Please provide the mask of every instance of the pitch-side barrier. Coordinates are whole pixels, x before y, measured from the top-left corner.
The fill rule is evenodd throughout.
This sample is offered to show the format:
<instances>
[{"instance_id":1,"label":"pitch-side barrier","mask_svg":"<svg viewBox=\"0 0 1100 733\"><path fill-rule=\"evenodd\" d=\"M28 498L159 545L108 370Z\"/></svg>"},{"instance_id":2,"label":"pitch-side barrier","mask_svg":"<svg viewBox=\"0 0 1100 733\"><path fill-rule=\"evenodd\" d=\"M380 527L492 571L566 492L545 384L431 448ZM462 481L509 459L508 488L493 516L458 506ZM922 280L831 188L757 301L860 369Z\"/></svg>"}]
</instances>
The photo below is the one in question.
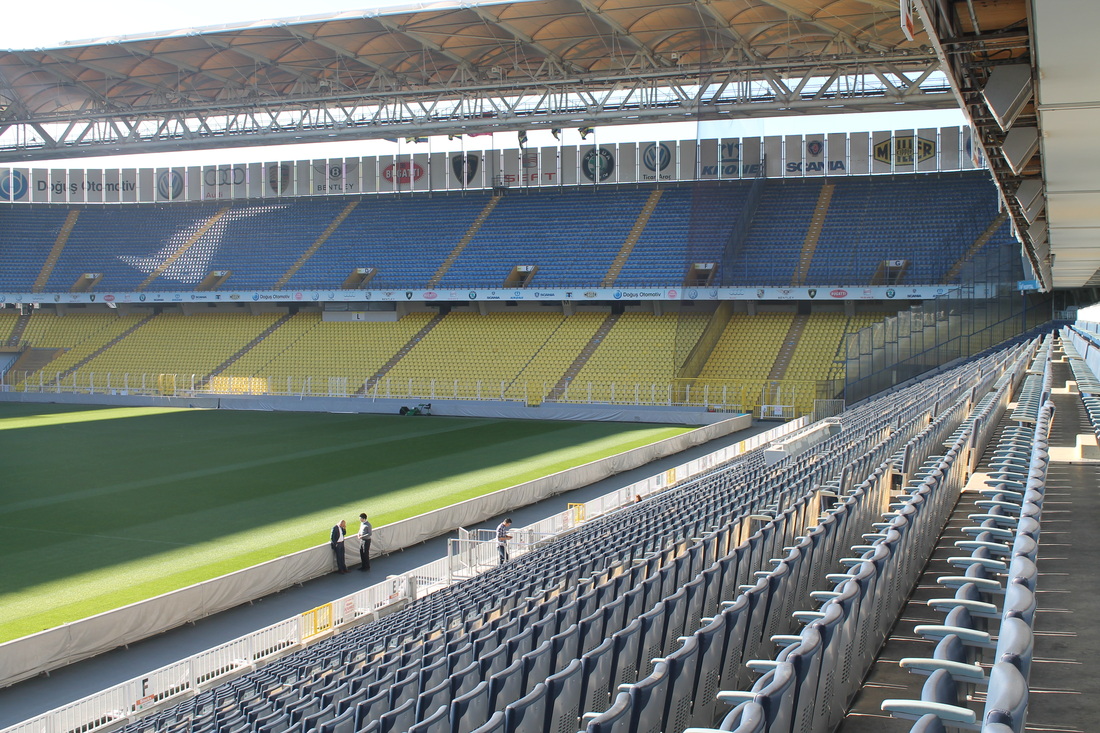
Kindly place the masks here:
<instances>
[{"instance_id":1,"label":"pitch-side barrier","mask_svg":"<svg viewBox=\"0 0 1100 733\"><path fill-rule=\"evenodd\" d=\"M491 569L496 561L495 535L490 539L460 531L460 540L451 542L447 556L293 617L9 727L0 733L95 733L142 717L165 705L173 704L330 636L397 611L416 598ZM582 504L572 504L564 511L512 532L516 540L509 545L510 557L517 557L588 520L617 511L640 496L644 498L801 429L810 422L804 417L662 472ZM348 537L349 553L357 553L356 538Z\"/></svg>"}]
</instances>

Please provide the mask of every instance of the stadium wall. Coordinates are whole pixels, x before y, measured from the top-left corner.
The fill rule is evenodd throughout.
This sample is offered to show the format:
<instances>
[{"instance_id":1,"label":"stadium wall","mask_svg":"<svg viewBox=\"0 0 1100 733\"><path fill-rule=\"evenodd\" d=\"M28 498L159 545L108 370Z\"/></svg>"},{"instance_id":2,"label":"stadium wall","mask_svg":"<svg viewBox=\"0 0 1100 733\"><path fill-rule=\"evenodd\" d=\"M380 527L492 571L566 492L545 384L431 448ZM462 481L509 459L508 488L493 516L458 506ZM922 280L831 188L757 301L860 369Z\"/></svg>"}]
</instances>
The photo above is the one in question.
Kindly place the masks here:
<instances>
[{"instance_id":1,"label":"stadium wall","mask_svg":"<svg viewBox=\"0 0 1100 733\"><path fill-rule=\"evenodd\" d=\"M397 415L403 406L411 408L423 400L411 399L379 399L364 397L221 396L165 397L146 395L76 394L44 392L0 392L0 402L37 403L140 407L177 407L205 409L385 414ZM715 424L729 419L731 414L726 412L708 412L701 408L692 409L680 406L644 406L597 404L544 404L538 407L529 407L520 402L492 401L431 400L433 416L478 417L501 419L522 419L639 422L702 426Z\"/></svg>"},{"instance_id":2,"label":"stadium wall","mask_svg":"<svg viewBox=\"0 0 1100 733\"><path fill-rule=\"evenodd\" d=\"M16 683L228 609L333 571L333 556L327 543L220 577L0 645L0 687ZM509 511L581 487L751 426L751 416L740 415L635 449L374 529L372 555L389 554L468 525L476 524ZM358 539L349 535L345 550L350 558L358 557ZM177 405L188 400L174 400Z\"/></svg>"}]
</instances>

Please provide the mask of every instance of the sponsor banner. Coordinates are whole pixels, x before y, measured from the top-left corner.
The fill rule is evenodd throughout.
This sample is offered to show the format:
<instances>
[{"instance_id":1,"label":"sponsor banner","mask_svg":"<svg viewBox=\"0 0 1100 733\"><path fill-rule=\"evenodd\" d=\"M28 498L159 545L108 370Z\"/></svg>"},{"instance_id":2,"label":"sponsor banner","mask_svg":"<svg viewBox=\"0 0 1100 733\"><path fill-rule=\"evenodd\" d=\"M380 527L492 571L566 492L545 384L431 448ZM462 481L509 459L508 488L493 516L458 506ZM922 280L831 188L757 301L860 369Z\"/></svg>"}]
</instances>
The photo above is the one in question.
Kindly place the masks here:
<instances>
[{"instance_id":1,"label":"sponsor banner","mask_svg":"<svg viewBox=\"0 0 1100 733\"><path fill-rule=\"evenodd\" d=\"M429 164L429 187L434 191L462 188L459 180L450 170L450 155L440 152L430 153Z\"/></svg>"},{"instance_id":2,"label":"sponsor banner","mask_svg":"<svg viewBox=\"0 0 1100 733\"><path fill-rule=\"evenodd\" d=\"M239 196L243 198L247 190L247 168L243 164L233 166L204 166L201 170L202 179L201 184L202 196L204 200L214 200L234 198Z\"/></svg>"},{"instance_id":3,"label":"sponsor banner","mask_svg":"<svg viewBox=\"0 0 1100 733\"><path fill-rule=\"evenodd\" d=\"M155 201L156 190L155 179L155 171L152 169L137 169L138 184L137 189L138 201L144 203Z\"/></svg>"},{"instance_id":4,"label":"sponsor banner","mask_svg":"<svg viewBox=\"0 0 1100 733\"><path fill-rule=\"evenodd\" d=\"M540 168L541 182L545 185L557 185L560 180L560 171L558 155L558 147L546 146L541 149L540 164Z\"/></svg>"},{"instance_id":5,"label":"sponsor banner","mask_svg":"<svg viewBox=\"0 0 1100 733\"><path fill-rule=\"evenodd\" d=\"M540 157L537 149L525 149L502 151L501 161L503 170L498 177L497 184L509 187L530 187L542 185L549 185L554 179L552 172L549 177L543 178L540 173Z\"/></svg>"},{"instance_id":6,"label":"sponsor banner","mask_svg":"<svg viewBox=\"0 0 1100 733\"><path fill-rule=\"evenodd\" d=\"M956 127L942 128L940 137L939 164L942 170L957 170L960 166L960 128Z\"/></svg>"},{"instance_id":7,"label":"sponsor banner","mask_svg":"<svg viewBox=\"0 0 1100 733\"><path fill-rule=\"evenodd\" d=\"M68 171L69 181L69 201L75 203L85 202L87 197L86 180L86 171L82 169L71 169Z\"/></svg>"},{"instance_id":8,"label":"sponsor banner","mask_svg":"<svg viewBox=\"0 0 1100 733\"><path fill-rule=\"evenodd\" d=\"M826 138L827 169L828 175L832 176L848 174L848 167L847 162L849 159L847 147L848 142L847 137L844 133L830 133Z\"/></svg>"},{"instance_id":9,"label":"sponsor banner","mask_svg":"<svg viewBox=\"0 0 1100 733\"><path fill-rule=\"evenodd\" d=\"M561 147L561 156L560 160L562 184L567 185L574 185L578 183L579 172L578 167L579 163L578 158L578 147L569 145Z\"/></svg>"},{"instance_id":10,"label":"sponsor banner","mask_svg":"<svg viewBox=\"0 0 1100 733\"><path fill-rule=\"evenodd\" d=\"M84 193L84 200L90 203L102 203L104 200L104 172L99 169L89 169L84 172L84 179L83 183Z\"/></svg>"},{"instance_id":11,"label":"sponsor banner","mask_svg":"<svg viewBox=\"0 0 1100 733\"><path fill-rule=\"evenodd\" d=\"M915 142L916 150L916 170L923 172L930 172L940 170L939 157L941 151L938 142L938 129L925 128L917 130Z\"/></svg>"},{"instance_id":12,"label":"sponsor banner","mask_svg":"<svg viewBox=\"0 0 1100 733\"><path fill-rule=\"evenodd\" d=\"M898 130L894 131L890 146L885 148L886 159L892 163L895 170L915 170L914 141L914 130ZM880 152L877 150L872 152L877 156Z\"/></svg>"},{"instance_id":13,"label":"sponsor banner","mask_svg":"<svg viewBox=\"0 0 1100 733\"><path fill-rule=\"evenodd\" d=\"M121 202L137 202L137 169L123 169L119 174L119 184Z\"/></svg>"},{"instance_id":14,"label":"sponsor banner","mask_svg":"<svg viewBox=\"0 0 1100 733\"><path fill-rule=\"evenodd\" d=\"M105 169L103 173L103 201L109 203L117 203L121 201L120 179L121 175L121 171L117 169Z\"/></svg>"},{"instance_id":15,"label":"sponsor banner","mask_svg":"<svg viewBox=\"0 0 1100 733\"><path fill-rule=\"evenodd\" d=\"M68 201L70 192L66 169L52 169L49 173L49 201L55 203L63 203Z\"/></svg>"},{"instance_id":16,"label":"sponsor banner","mask_svg":"<svg viewBox=\"0 0 1100 733\"><path fill-rule=\"evenodd\" d=\"M260 198L265 196L267 187L264 166L262 163L251 163L247 165L248 180L247 189L247 197L251 199Z\"/></svg>"},{"instance_id":17,"label":"sponsor banner","mask_svg":"<svg viewBox=\"0 0 1100 733\"><path fill-rule=\"evenodd\" d=\"M640 144L639 169L640 181L673 181L677 168L677 147L675 141L659 141Z\"/></svg>"},{"instance_id":18,"label":"sponsor banner","mask_svg":"<svg viewBox=\"0 0 1100 733\"><path fill-rule=\"evenodd\" d=\"M616 160L613 147L607 146L596 146L583 151L580 160L580 170L581 176L580 181L584 183L605 183L614 182L614 176L616 165Z\"/></svg>"},{"instance_id":19,"label":"sponsor banner","mask_svg":"<svg viewBox=\"0 0 1100 733\"><path fill-rule=\"evenodd\" d=\"M49 177L50 171L43 169L31 169L31 181L30 200L34 202L48 202L50 182Z\"/></svg>"},{"instance_id":20,"label":"sponsor banner","mask_svg":"<svg viewBox=\"0 0 1100 733\"><path fill-rule=\"evenodd\" d=\"M374 193L378 191L378 178L377 174L378 170L377 159L373 156L360 158L360 179L363 192Z\"/></svg>"},{"instance_id":21,"label":"sponsor banner","mask_svg":"<svg viewBox=\"0 0 1100 733\"><path fill-rule=\"evenodd\" d=\"M176 292L34 293L0 293L0 304L60 303L71 304L105 303L146 304L204 302L367 302L506 301L683 301L706 300L802 301L889 300L926 300L941 297L961 297L957 288L944 286L883 286L861 287L816 286L796 287L686 287L673 285L661 287L627 288L479 289L450 288L445 290L340 290ZM976 293L967 293L967 297L982 297Z\"/></svg>"},{"instance_id":22,"label":"sponsor banner","mask_svg":"<svg viewBox=\"0 0 1100 733\"><path fill-rule=\"evenodd\" d=\"M644 177L652 172L644 167L644 161L639 160L640 151L645 151L651 143L642 143L638 144L632 143L619 143L618 148L618 159L619 163L617 172L619 182L632 183L642 180L655 180Z\"/></svg>"},{"instance_id":23,"label":"sponsor banner","mask_svg":"<svg viewBox=\"0 0 1100 733\"><path fill-rule=\"evenodd\" d=\"M156 170L154 175L155 201L160 202L172 201L182 198L185 192L186 180L184 170L161 168Z\"/></svg>"},{"instance_id":24,"label":"sponsor banner","mask_svg":"<svg viewBox=\"0 0 1100 733\"><path fill-rule=\"evenodd\" d=\"M763 152L765 160L765 176L770 177L781 177L784 175L783 152L783 138L779 136L768 136L763 139Z\"/></svg>"},{"instance_id":25,"label":"sponsor banner","mask_svg":"<svg viewBox=\"0 0 1100 733\"><path fill-rule=\"evenodd\" d=\"M741 178L755 178L760 176L764 168L763 147L763 140L758 137L750 137L741 139L740 149L741 163Z\"/></svg>"},{"instance_id":26,"label":"sponsor banner","mask_svg":"<svg viewBox=\"0 0 1100 733\"><path fill-rule=\"evenodd\" d=\"M785 137L784 171L783 175L787 177L799 177L804 175L804 162L803 155L805 151L805 145L802 137L797 135L790 135Z\"/></svg>"},{"instance_id":27,"label":"sponsor banner","mask_svg":"<svg viewBox=\"0 0 1100 733\"><path fill-rule=\"evenodd\" d=\"M190 201L198 201L202 200L201 182L202 182L201 168L194 166L188 166L185 171L185 186L184 199Z\"/></svg>"},{"instance_id":28,"label":"sponsor banner","mask_svg":"<svg viewBox=\"0 0 1100 733\"><path fill-rule=\"evenodd\" d=\"M854 133L849 136L849 143L848 172L852 175L865 175L870 172L869 168L870 162L869 152L870 146L870 137L869 133L863 132L858 133Z\"/></svg>"},{"instance_id":29,"label":"sponsor banner","mask_svg":"<svg viewBox=\"0 0 1100 733\"><path fill-rule=\"evenodd\" d=\"M969 169L982 168L985 166L984 161L984 155L979 141L975 137L975 133L969 125L963 128L962 157L962 169Z\"/></svg>"},{"instance_id":30,"label":"sponsor banner","mask_svg":"<svg viewBox=\"0 0 1100 733\"><path fill-rule=\"evenodd\" d=\"M263 170L263 197L279 197L292 194L294 181L293 176L293 163L289 162L267 163Z\"/></svg>"},{"instance_id":31,"label":"sponsor banner","mask_svg":"<svg viewBox=\"0 0 1100 733\"><path fill-rule=\"evenodd\" d=\"M500 151L501 169L500 180L501 184L510 187L526 184L526 177L521 179L520 168L520 157L523 151L519 149L508 149Z\"/></svg>"},{"instance_id":32,"label":"sponsor banner","mask_svg":"<svg viewBox=\"0 0 1100 733\"><path fill-rule=\"evenodd\" d=\"M312 160L311 165L311 186L310 193L316 195L326 195L332 189L337 192L342 189L343 181L342 166L336 166L329 170L328 160Z\"/></svg>"},{"instance_id":33,"label":"sponsor banner","mask_svg":"<svg viewBox=\"0 0 1100 733\"><path fill-rule=\"evenodd\" d=\"M676 168L679 173L679 180L694 180L697 167L697 140L683 140L679 142L677 153L679 164Z\"/></svg>"},{"instance_id":34,"label":"sponsor banner","mask_svg":"<svg viewBox=\"0 0 1100 733\"><path fill-rule=\"evenodd\" d=\"M12 202L29 200L30 184L29 171L25 169L8 169L0 168L0 201Z\"/></svg>"},{"instance_id":35,"label":"sponsor banner","mask_svg":"<svg viewBox=\"0 0 1100 733\"><path fill-rule=\"evenodd\" d=\"M729 138L718 141L718 150L717 167L714 172L719 179L728 180L744 177L750 178L756 176L759 171L759 139L752 138L745 141L735 138ZM752 157L747 148L748 140L756 140L756 154L754 163L748 159ZM711 172L706 163L701 163L701 170L705 173Z\"/></svg>"},{"instance_id":36,"label":"sponsor banner","mask_svg":"<svg viewBox=\"0 0 1100 733\"><path fill-rule=\"evenodd\" d=\"M414 185L427 177L427 171L425 165L407 154L396 157L392 163L387 163L381 172L383 190L409 191L413 189ZM424 157L426 161L426 156L416 156L416 158Z\"/></svg>"},{"instance_id":37,"label":"sponsor banner","mask_svg":"<svg viewBox=\"0 0 1100 733\"><path fill-rule=\"evenodd\" d=\"M483 156L477 152L468 151L451 154L449 160L449 170L451 183L449 187L461 189L469 187L481 187L478 180L483 168Z\"/></svg>"},{"instance_id":38,"label":"sponsor banner","mask_svg":"<svg viewBox=\"0 0 1100 733\"><path fill-rule=\"evenodd\" d=\"M422 153L416 153L411 156L410 177L410 184L411 190L418 191L425 191L429 190L430 173L429 168L429 154L426 152Z\"/></svg>"},{"instance_id":39,"label":"sponsor banner","mask_svg":"<svg viewBox=\"0 0 1100 733\"><path fill-rule=\"evenodd\" d=\"M296 161L293 166L294 174L292 183L293 187L293 195L304 196L311 195L312 183L312 164L308 161Z\"/></svg>"},{"instance_id":40,"label":"sponsor banner","mask_svg":"<svg viewBox=\"0 0 1100 733\"><path fill-rule=\"evenodd\" d=\"M934 161L936 157L937 143L935 139L922 138L914 134L913 130L897 131L893 136L882 139L877 138L881 133L875 133L875 140L872 151L876 172L880 171L879 166L892 166L893 170L903 171L910 171L915 170L918 163L933 160L933 167L928 170L935 170Z\"/></svg>"},{"instance_id":41,"label":"sponsor banner","mask_svg":"<svg viewBox=\"0 0 1100 733\"><path fill-rule=\"evenodd\" d=\"M830 176L925 172L981 168L986 164L969 128L952 127L868 133L842 133L630 143L598 145L590 135L587 145L423 153L233 165L145 169L0 169L0 202L71 203L170 202L443 190L484 189L496 185L519 187L696 180L733 180L758 176L765 157L768 177Z\"/></svg>"},{"instance_id":42,"label":"sponsor banner","mask_svg":"<svg viewBox=\"0 0 1100 733\"><path fill-rule=\"evenodd\" d=\"M713 180L719 178L720 174L719 161L719 143L725 142L714 139L704 139L699 141L699 168L697 178L703 180ZM736 156L737 151L736 146L733 151Z\"/></svg>"},{"instance_id":43,"label":"sponsor banner","mask_svg":"<svg viewBox=\"0 0 1100 733\"><path fill-rule=\"evenodd\" d=\"M886 131L877 131L871 134L871 173L892 173L893 147L892 133Z\"/></svg>"},{"instance_id":44,"label":"sponsor banner","mask_svg":"<svg viewBox=\"0 0 1100 733\"><path fill-rule=\"evenodd\" d=\"M382 155L377 157L376 184L376 190L383 193L396 191L396 184L393 173L395 168L397 159L395 155Z\"/></svg>"},{"instance_id":45,"label":"sponsor banner","mask_svg":"<svg viewBox=\"0 0 1100 733\"><path fill-rule=\"evenodd\" d=\"M826 140L825 135L805 135L803 150L803 173L807 176L823 176L826 171Z\"/></svg>"}]
</instances>

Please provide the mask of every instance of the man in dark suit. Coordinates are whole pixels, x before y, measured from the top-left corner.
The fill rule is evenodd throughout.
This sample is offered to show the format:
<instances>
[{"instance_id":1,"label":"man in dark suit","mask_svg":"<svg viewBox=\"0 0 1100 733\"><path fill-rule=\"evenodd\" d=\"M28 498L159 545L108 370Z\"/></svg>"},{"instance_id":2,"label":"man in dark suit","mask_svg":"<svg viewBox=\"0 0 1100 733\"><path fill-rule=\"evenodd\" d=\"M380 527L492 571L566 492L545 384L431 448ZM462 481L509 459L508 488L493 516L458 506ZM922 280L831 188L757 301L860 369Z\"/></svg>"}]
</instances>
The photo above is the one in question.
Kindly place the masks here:
<instances>
[{"instance_id":1,"label":"man in dark suit","mask_svg":"<svg viewBox=\"0 0 1100 733\"><path fill-rule=\"evenodd\" d=\"M341 574L345 574L349 572L346 566L345 558L344 539L346 532L346 520L339 520L341 521L332 528L330 539L330 545L334 553L337 565L337 572Z\"/></svg>"},{"instance_id":2,"label":"man in dark suit","mask_svg":"<svg viewBox=\"0 0 1100 733\"><path fill-rule=\"evenodd\" d=\"M370 550L372 539L373 529L371 524L368 520L367 514L361 512L360 516L361 526L358 535L361 541L360 548L360 555L361 563L360 570L365 572L370 570L371 566L370 559Z\"/></svg>"}]
</instances>

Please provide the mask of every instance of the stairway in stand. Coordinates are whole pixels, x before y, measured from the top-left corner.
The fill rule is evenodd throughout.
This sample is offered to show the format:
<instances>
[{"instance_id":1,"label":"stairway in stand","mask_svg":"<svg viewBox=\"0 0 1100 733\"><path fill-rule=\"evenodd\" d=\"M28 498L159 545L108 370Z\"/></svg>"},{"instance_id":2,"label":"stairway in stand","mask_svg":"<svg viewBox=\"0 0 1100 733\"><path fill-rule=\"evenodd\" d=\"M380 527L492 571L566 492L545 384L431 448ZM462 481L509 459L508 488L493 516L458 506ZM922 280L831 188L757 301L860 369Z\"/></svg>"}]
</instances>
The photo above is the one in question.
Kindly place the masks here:
<instances>
[{"instance_id":1,"label":"stairway in stand","mask_svg":"<svg viewBox=\"0 0 1100 733\"><path fill-rule=\"evenodd\" d=\"M774 362L767 377L767 381L777 381L783 379L807 324L810 316L799 314L794 317Z\"/></svg>"},{"instance_id":2,"label":"stairway in stand","mask_svg":"<svg viewBox=\"0 0 1100 733\"><path fill-rule=\"evenodd\" d=\"M560 399L565 393L569 385L586 364L607 335L620 318L622 314L609 314L555 385L546 396L545 401Z\"/></svg>"},{"instance_id":3,"label":"stairway in stand","mask_svg":"<svg viewBox=\"0 0 1100 733\"><path fill-rule=\"evenodd\" d=\"M393 367L433 329L445 318L445 314L440 313L435 316L411 338L384 364L355 392L360 395L368 393Z\"/></svg>"},{"instance_id":4,"label":"stairway in stand","mask_svg":"<svg viewBox=\"0 0 1100 733\"><path fill-rule=\"evenodd\" d=\"M155 318L157 314L154 313L146 316L135 324L101 347L81 360L59 375L59 379L68 377L93 360Z\"/></svg>"},{"instance_id":5,"label":"stairway in stand","mask_svg":"<svg viewBox=\"0 0 1100 733\"><path fill-rule=\"evenodd\" d=\"M811 221L805 236L797 268L791 284L799 287L805 283L828 211L834 189L834 184L825 183L822 187Z\"/></svg>"},{"instance_id":6,"label":"stairway in stand","mask_svg":"<svg viewBox=\"0 0 1100 733\"><path fill-rule=\"evenodd\" d=\"M208 381L212 378L218 376L257 345L273 333L280 327L291 319L295 314L289 313L282 316L243 347L219 365L203 378L204 383Z\"/></svg>"},{"instance_id":7,"label":"stairway in stand","mask_svg":"<svg viewBox=\"0 0 1100 733\"><path fill-rule=\"evenodd\" d=\"M656 208L662 195L662 189L658 189L651 192L636 221L607 272L601 283L601 287L612 287Z\"/></svg>"}]
</instances>

